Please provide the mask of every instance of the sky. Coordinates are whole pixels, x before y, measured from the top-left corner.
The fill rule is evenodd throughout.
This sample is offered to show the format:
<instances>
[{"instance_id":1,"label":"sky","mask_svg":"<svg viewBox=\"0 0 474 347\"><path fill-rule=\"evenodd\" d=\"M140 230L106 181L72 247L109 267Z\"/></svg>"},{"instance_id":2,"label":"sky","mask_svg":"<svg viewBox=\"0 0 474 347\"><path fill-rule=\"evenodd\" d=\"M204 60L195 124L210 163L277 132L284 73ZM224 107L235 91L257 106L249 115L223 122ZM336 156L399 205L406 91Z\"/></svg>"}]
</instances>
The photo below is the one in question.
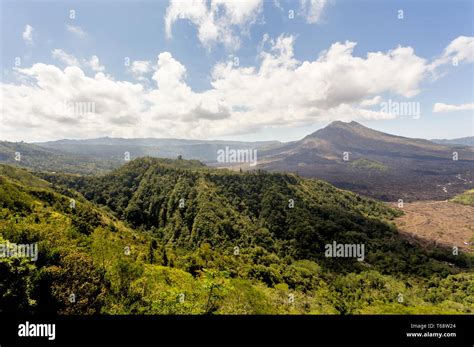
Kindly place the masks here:
<instances>
[{"instance_id":1,"label":"sky","mask_svg":"<svg viewBox=\"0 0 474 347\"><path fill-rule=\"evenodd\" d=\"M266 140L294 141L336 120L355 121L381 131L404 136L422 138L456 138L474 135L474 42L473 31L474 3L470 1L291 0L121 1L46 1L0 0L1 75L0 80L0 140L33 142L67 138L78 139L101 137L165 137L199 139Z\"/></svg>"}]
</instances>

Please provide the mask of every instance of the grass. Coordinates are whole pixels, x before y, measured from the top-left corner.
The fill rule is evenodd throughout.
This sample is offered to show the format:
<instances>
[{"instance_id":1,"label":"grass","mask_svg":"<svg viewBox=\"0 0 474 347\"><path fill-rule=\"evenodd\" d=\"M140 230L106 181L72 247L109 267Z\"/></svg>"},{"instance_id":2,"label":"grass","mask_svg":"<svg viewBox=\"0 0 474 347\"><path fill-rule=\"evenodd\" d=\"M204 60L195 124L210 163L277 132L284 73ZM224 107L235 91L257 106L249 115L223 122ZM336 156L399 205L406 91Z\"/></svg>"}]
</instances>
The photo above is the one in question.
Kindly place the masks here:
<instances>
[{"instance_id":1,"label":"grass","mask_svg":"<svg viewBox=\"0 0 474 347\"><path fill-rule=\"evenodd\" d=\"M474 206L474 189L470 189L472 190L467 190L467 191L459 195L454 197L451 201L465 205Z\"/></svg>"}]
</instances>

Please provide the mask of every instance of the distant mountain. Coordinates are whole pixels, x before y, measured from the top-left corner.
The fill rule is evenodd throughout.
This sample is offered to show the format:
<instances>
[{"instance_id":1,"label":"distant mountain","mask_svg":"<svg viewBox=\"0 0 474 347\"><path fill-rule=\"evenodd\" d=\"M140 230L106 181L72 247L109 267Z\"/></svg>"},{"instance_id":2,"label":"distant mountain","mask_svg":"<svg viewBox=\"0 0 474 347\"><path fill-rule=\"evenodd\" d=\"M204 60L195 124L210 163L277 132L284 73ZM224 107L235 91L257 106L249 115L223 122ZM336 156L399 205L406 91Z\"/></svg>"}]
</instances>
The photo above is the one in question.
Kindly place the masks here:
<instances>
[{"instance_id":1,"label":"distant mountain","mask_svg":"<svg viewBox=\"0 0 474 347\"><path fill-rule=\"evenodd\" d=\"M278 145L259 151L259 164L257 168L273 171L296 172L304 176L324 179L339 187L384 200L412 200L433 198L442 199L455 195L473 186L474 158L472 150L466 147L437 144L428 140L407 138L388 134L368 128L356 122L347 123L336 121L299 141ZM457 152L457 160L453 160L454 152Z\"/></svg>"},{"instance_id":2,"label":"distant mountain","mask_svg":"<svg viewBox=\"0 0 474 347\"><path fill-rule=\"evenodd\" d=\"M218 150L223 149L227 146L231 148L240 149L258 149L280 143L276 141L260 141L254 142L207 140L166 139L144 138L128 139L104 137L104 138L89 139L83 140L61 140L48 142L34 143L38 146L45 148L63 151L67 153L85 155L108 160L123 160L125 152L129 153L131 159L147 156L176 159L180 154L183 158L199 160L206 163L215 163L217 160L217 154Z\"/></svg>"},{"instance_id":3,"label":"distant mountain","mask_svg":"<svg viewBox=\"0 0 474 347\"><path fill-rule=\"evenodd\" d=\"M469 136L471 137L467 137L452 139L434 139L430 141L440 144L451 145L453 145L474 146L474 136Z\"/></svg>"},{"instance_id":4,"label":"distant mountain","mask_svg":"<svg viewBox=\"0 0 474 347\"><path fill-rule=\"evenodd\" d=\"M180 156L184 159L198 160L210 166L228 167L232 169L257 169L297 173L303 176L323 179L341 188L387 201L429 199L447 199L473 187L474 157L473 148L459 145L441 144L422 139L415 139L387 134L366 127L356 122L345 123L338 120L298 141L286 143L275 141L249 142L235 141L216 141L146 138L142 139L102 138L82 140L63 140L32 144L22 143L0 142L0 162L8 163L40 170L87 174L108 172L135 158L147 156L174 159ZM235 162L218 162L218 152L225 149L258 152L257 166ZM21 161L14 160L16 151L21 153ZM232 153L227 153L225 158L232 159Z\"/></svg>"},{"instance_id":5,"label":"distant mountain","mask_svg":"<svg viewBox=\"0 0 474 347\"><path fill-rule=\"evenodd\" d=\"M14 142L0 141L0 163L4 163L21 167L31 168L37 170L44 171L63 172L83 174L102 173L110 170L123 164L123 162L107 160L99 160L89 155L77 154L73 154L62 151L58 148L48 148L22 142Z\"/></svg>"},{"instance_id":6,"label":"distant mountain","mask_svg":"<svg viewBox=\"0 0 474 347\"><path fill-rule=\"evenodd\" d=\"M227 147L242 150L256 150L279 144L279 141L261 141L253 142L231 141L214 141L146 138L142 139L128 139L103 137L94 139L78 140L62 140L38 143L12 142L0 141L0 163L4 163L44 171L53 171L80 174L91 174L108 172L124 164L130 160L146 156L175 159L179 156L185 159L198 160L210 165L217 165L218 150L223 150Z\"/></svg>"}]
</instances>

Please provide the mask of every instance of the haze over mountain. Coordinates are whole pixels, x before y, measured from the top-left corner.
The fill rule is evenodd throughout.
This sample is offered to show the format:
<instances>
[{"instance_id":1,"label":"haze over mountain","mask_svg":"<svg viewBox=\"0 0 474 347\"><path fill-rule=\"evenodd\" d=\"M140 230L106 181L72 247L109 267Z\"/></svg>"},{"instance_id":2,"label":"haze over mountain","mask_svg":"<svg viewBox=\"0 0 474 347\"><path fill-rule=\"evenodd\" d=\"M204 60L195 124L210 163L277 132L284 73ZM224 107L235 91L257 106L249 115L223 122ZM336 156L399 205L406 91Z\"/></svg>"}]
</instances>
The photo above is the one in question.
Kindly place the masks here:
<instances>
[{"instance_id":1,"label":"haze over mountain","mask_svg":"<svg viewBox=\"0 0 474 347\"><path fill-rule=\"evenodd\" d=\"M257 149L280 143L276 141L266 141L248 142L236 141L169 139L140 138L130 139L105 137L96 139L74 140L66 139L48 142L34 143L0 141L0 162L17 165L43 171L61 171L70 173L89 174L106 172L118 167L135 158L146 156L174 159L180 156L189 159L199 160L207 164L217 164L217 151L226 147L244 149Z\"/></svg>"},{"instance_id":2,"label":"haze over mountain","mask_svg":"<svg viewBox=\"0 0 474 347\"><path fill-rule=\"evenodd\" d=\"M129 153L131 158L146 156L169 158L173 159L180 155L185 158L197 160L207 163L212 163L217 161L217 151L227 146L234 148L245 149L256 149L279 143L278 141L258 141L254 142L211 140L166 139L150 138L140 138L130 139L105 137L103 138L80 140L62 140L38 143L35 145L54 150L60 150L68 153L92 156L103 159L123 159L125 152Z\"/></svg>"}]
</instances>

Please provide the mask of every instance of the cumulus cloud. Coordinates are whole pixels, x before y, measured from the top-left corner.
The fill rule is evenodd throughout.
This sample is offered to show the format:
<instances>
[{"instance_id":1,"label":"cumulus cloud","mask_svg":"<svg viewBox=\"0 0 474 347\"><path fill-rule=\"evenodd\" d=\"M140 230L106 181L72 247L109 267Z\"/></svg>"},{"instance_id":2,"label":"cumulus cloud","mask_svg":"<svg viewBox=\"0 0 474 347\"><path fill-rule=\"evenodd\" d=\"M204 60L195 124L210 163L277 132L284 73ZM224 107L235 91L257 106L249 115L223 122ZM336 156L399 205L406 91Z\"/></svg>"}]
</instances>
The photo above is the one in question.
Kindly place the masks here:
<instances>
[{"instance_id":1,"label":"cumulus cloud","mask_svg":"<svg viewBox=\"0 0 474 347\"><path fill-rule=\"evenodd\" d=\"M179 62L172 57L171 53L165 52L158 55L158 68L153 75L153 79L157 82L158 88L162 91L174 91L178 89L182 88L187 90L190 89L183 81L186 73L186 68Z\"/></svg>"},{"instance_id":2,"label":"cumulus cloud","mask_svg":"<svg viewBox=\"0 0 474 347\"><path fill-rule=\"evenodd\" d=\"M32 45L33 43L33 32L34 28L31 25L27 24L22 34L22 37L26 44L28 45Z\"/></svg>"},{"instance_id":3,"label":"cumulus cloud","mask_svg":"<svg viewBox=\"0 0 474 347\"><path fill-rule=\"evenodd\" d=\"M454 112L457 111L470 111L474 110L474 103L469 103L458 105L453 105L442 103L435 103L433 107L433 112L436 113Z\"/></svg>"},{"instance_id":4,"label":"cumulus cloud","mask_svg":"<svg viewBox=\"0 0 474 347\"><path fill-rule=\"evenodd\" d=\"M240 45L240 40L238 35L243 31L247 31L249 26L254 23L261 12L262 8L263 0L244 0L236 1L214 0L195 0L189 1L175 0L171 0L166 12L165 21L165 28L167 37L172 37L172 27L175 22L180 19L186 19L193 23L197 28L199 41L205 46L209 48L216 43L221 43L230 49L237 49Z\"/></svg>"},{"instance_id":5,"label":"cumulus cloud","mask_svg":"<svg viewBox=\"0 0 474 347\"><path fill-rule=\"evenodd\" d=\"M87 34L86 33L80 26L66 25L66 30L76 36L80 38L82 38L86 37Z\"/></svg>"},{"instance_id":6,"label":"cumulus cloud","mask_svg":"<svg viewBox=\"0 0 474 347\"><path fill-rule=\"evenodd\" d=\"M133 61L129 69L134 77L138 80L142 81L146 80L145 75L152 71L152 66L151 62L147 61L135 60L137 61Z\"/></svg>"},{"instance_id":7,"label":"cumulus cloud","mask_svg":"<svg viewBox=\"0 0 474 347\"><path fill-rule=\"evenodd\" d=\"M368 119L389 119L397 116L379 111L372 108L382 101L382 95L391 95L409 98L419 94L421 83L430 77L432 62L416 55L412 48L399 46L384 52L369 52L364 57L352 54L357 43L348 41L334 43L313 60L300 61L294 55L293 46L296 39L290 35L283 35L275 39L267 37L265 49L261 51L257 66L237 66L231 61L219 62L211 71L209 89L197 92L187 82L187 68L169 52L159 53L156 62L136 61L129 68L139 76L146 74L151 76L147 83L116 81L113 77L100 72L98 58L91 59L97 73L91 78L83 71L85 63L57 49L52 54L68 65L63 70L53 65L38 64L15 71L28 83L13 84L1 83L3 100L1 126L12 138L34 140L62 137L93 137L100 136L205 138L253 132L266 127L290 127L307 125L317 121ZM90 102L94 107L93 112L82 114L63 112L63 108L51 105ZM58 122L62 133L57 134Z\"/></svg>"},{"instance_id":8,"label":"cumulus cloud","mask_svg":"<svg viewBox=\"0 0 474 347\"><path fill-rule=\"evenodd\" d=\"M80 68L75 66L70 66L62 70L52 65L38 63L29 68L16 69L18 73L30 78L35 83L31 86L23 85L1 84L1 91L5 102L2 107L2 127L5 131L22 129L27 133L32 132L31 138L57 138L59 123L62 137L90 137L90 135L99 133L117 123L135 124L137 115L142 113L142 97L143 87L138 84L114 81L101 73L96 74L94 78L86 76ZM90 112L74 112L70 106L88 106Z\"/></svg>"}]
</instances>

